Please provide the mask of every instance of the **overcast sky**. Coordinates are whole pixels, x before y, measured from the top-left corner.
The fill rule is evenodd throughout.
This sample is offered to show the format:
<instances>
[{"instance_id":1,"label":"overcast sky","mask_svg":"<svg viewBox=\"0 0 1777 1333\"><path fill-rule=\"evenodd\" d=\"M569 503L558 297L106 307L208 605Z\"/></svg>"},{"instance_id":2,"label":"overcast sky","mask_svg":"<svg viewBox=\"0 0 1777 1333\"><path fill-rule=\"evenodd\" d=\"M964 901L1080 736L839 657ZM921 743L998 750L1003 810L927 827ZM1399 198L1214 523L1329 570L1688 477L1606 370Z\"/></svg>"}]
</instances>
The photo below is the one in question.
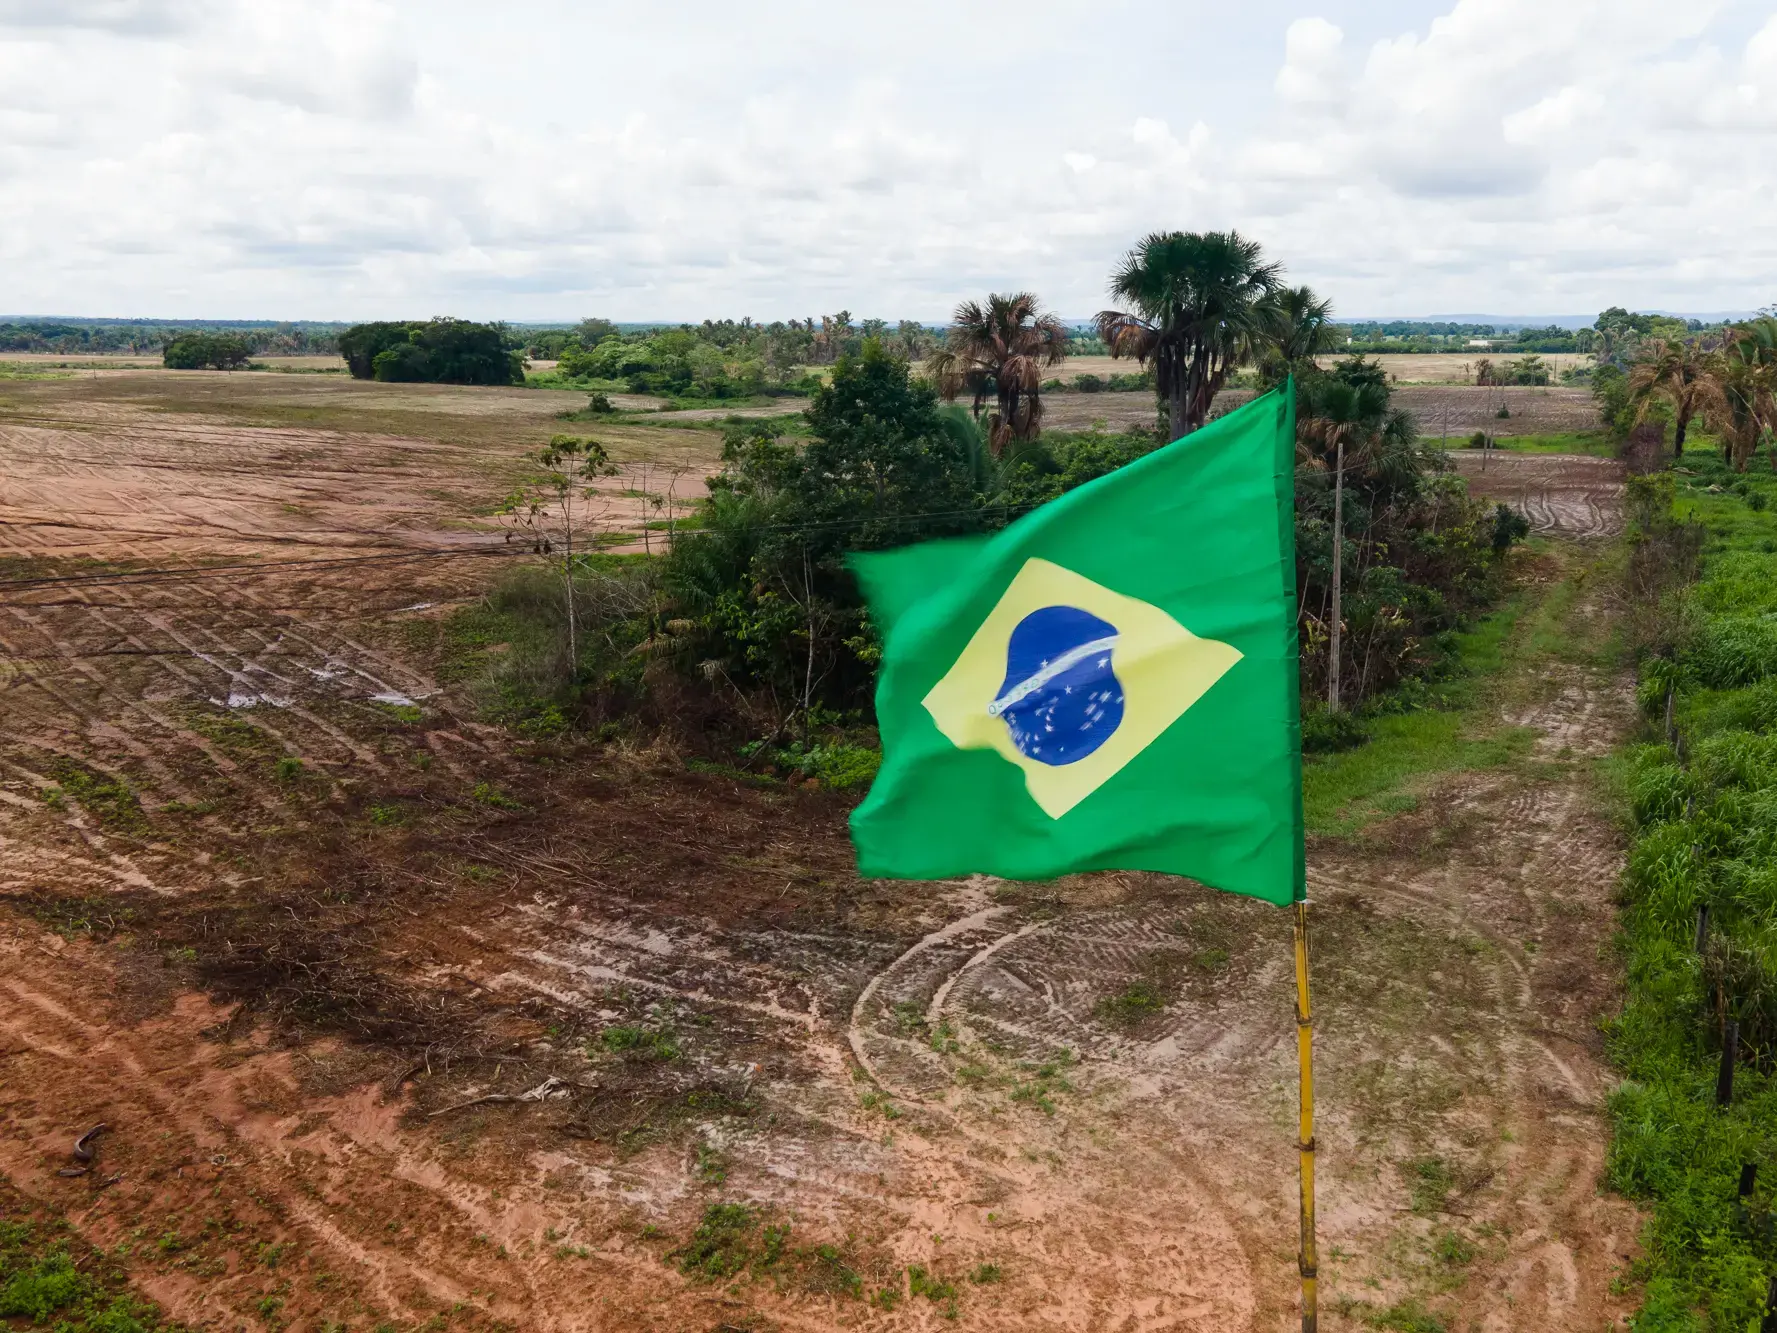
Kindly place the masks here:
<instances>
[{"instance_id":1,"label":"overcast sky","mask_svg":"<svg viewBox=\"0 0 1777 1333\"><path fill-rule=\"evenodd\" d=\"M0 314L332 319L457 315L518 320L809 316L848 307L855 315L942 320L960 297L1027 287L1068 317L1098 310L1114 259L1145 231L1234 227L1253 236L1347 316L1444 313L1569 314L1615 305L1692 311L1745 310L1777 299L1777 15L1770 0L1353 0L1097 0L902 0L895 5L790 0L489 4L482 0L0 0Z\"/></svg>"}]
</instances>

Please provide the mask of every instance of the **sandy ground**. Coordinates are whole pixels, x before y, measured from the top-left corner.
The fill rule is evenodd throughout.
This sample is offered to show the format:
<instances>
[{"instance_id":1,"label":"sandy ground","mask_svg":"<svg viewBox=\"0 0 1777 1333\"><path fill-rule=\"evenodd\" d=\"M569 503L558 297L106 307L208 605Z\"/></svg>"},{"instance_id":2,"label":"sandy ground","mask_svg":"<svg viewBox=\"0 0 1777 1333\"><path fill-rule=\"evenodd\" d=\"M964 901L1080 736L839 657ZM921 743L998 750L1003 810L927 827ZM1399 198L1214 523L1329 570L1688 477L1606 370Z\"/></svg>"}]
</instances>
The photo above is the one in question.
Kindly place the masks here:
<instances>
[{"instance_id":1,"label":"sandy ground","mask_svg":"<svg viewBox=\"0 0 1777 1333\"><path fill-rule=\"evenodd\" d=\"M0 1072L0 1171L123 1258L136 1284L193 1324L230 1329L415 1326L581 1330L915 1328L1270 1331L1292 1326L1294 1293L1293 1027L1286 914L1158 875L1103 874L1047 884L859 882L851 873L842 796L691 771L669 752L531 743L485 726L429 655L441 603L474 594L490 565L409 555L467 532L532 422L488 405L391 395L321 426L229 424L277 405L215 401L150 412L140 402L10 397L0 416L0 690ZM1321 1089L1323 1328L1360 1329L1366 1312L1414 1299L1488 1330L1609 1327L1637 1219L1598 1191L1606 1084L1596 1020L1613 1005L1610 896L1620 849L1585 776L1630 720L1625 681L1566 666L1502 694L1502 715L1538 734L1538 764L1447 780L1366 838L1312 848ZM745 1206L741 1259L717 1280L682 1273L699 1219L715 1203ZM73 1137L99 1121L110 1126L92 1173L63 1178ZM208 570L296 551L388 561ZM1592 509L1550 498L1550 531ZM1591 634L1602 612L1581 598L1571 629ZM671 456L680 436L666 430L636 455ZM1141 981L1161 1004L1118 1009ZM441 433L380 433L400 419Z\"/></svg>"}]
</instances>

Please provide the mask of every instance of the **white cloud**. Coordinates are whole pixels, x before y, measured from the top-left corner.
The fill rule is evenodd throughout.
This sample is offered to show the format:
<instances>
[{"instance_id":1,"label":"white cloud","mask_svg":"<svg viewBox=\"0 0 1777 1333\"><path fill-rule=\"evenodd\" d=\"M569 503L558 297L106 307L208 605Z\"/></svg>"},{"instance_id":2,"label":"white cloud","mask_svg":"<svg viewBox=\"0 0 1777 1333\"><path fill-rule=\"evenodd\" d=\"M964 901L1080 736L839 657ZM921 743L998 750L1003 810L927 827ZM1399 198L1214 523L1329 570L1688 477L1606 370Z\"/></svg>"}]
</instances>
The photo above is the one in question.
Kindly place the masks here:
<instances>
[{"instance_id":1,"label":"white cloud","mask_svg":"<svg viewBox=\"0 0 1777 1333\"><path fill-rule=\"evenodd\" d=\"M1273 85L1283 103L1294 107L1336 114L1347 91L1346 71L1343 59L1343 32L1323 17L1297 19L1285 32L1285 59Z\"/></svg>"},{"instance_id":2,"label":"white cloud","mask_svg":"<svg viewBox=\"0 0 1777 1333\"><path fill-rule=\"evenodd\" d=\"M407 0L0 0L0 312L357 317L453 311L510 318L780 316L833 309L934 318L988 286L1032 288L1070 315L1097 309L1110 265L1137 236L1158 228L1239 226L1352 314L1489 309L1551 314L1617 303L1696 309L1755 306L1777 294L1777 238L1759 224L1777 181L1777 20L1709 0L1674 11L1662 0L1458 0L1446 14L1382 22L1373 6L1285 16L1266 2L1237 20L1200 3L1116 0L1091 24L1060 0L944 6L912 0L898 23L792 0L735 8L710 0L608 13L541 0L518 25L486 10Z\"/></svg>"}]
</instances>

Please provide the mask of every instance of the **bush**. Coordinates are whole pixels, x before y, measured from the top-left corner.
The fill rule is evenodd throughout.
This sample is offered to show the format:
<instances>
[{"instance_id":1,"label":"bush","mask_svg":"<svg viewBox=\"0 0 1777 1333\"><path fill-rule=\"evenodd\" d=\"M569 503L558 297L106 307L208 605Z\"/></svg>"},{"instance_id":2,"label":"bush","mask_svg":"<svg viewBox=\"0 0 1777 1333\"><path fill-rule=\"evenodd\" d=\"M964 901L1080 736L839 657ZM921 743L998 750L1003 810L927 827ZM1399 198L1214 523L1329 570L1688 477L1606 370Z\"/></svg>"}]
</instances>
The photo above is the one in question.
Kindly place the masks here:
<instances>
[{"instance_id":1,"label":"bush","mask_svg":"<svg viewBox=\"0 0 1777 1333\"><path fill-rule=\"evenodd\" d=\"M1526 515L1502 502L1495 505L1491 546L1495 555L1503 555L1513 545L1529 536L1530 524Z\"/></svg>"},{"instance_id":2,"label":"bush","mask_svg":"<svg viewBox=\"0 0 1777 1333\"><path fill-rule=\"evenodd\" d=\"M1319 699L1305 702L1302 713L1302 749L1305 754L1330 753L1354 748L1368 740L1368 729L1363 721L1349 710L1330 712Z\"/></svg>"},{"instance_id":3,"label":"bush","mask_svg":"<svg viewBox=\"0 0 1777 1333\"><path fill-rule=\"evenodd\" d=\"M232 335L191 332L178 334L167 342L163 351L163 365L170 369L200 369L233 370L244 367L249 363L251 351L245 339Z\"/></svg>"}]
</instances>

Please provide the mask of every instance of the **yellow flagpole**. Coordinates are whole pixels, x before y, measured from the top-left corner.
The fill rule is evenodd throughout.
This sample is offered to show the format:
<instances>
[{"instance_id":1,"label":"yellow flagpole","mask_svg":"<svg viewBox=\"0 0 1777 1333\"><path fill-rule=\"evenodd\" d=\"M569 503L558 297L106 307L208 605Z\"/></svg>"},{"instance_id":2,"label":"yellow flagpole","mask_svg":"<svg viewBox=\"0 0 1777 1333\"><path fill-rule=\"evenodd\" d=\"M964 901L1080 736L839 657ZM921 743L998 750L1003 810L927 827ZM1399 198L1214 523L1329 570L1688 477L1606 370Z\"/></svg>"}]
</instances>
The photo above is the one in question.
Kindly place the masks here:
<instances>
[{"instance_id":1,"label":"yellow flagpole","mask_svg":"<svg viewBox=\"0 0 1777 1333\"><path fill-rule=\"evenodd\" d=\"M1302 1306L1301 1333L1317 1333L1317 1263L1314 1178L1315 1156L1312 1054L1312 1015L1310 1003L1307 939L1307 902L1298 900L1294 905L1294 939L1297 998L1296 1013L1300 1095L1299 1118L1300 1204L1300 1235L1299 1266Z\"/></svg>"}]
</instances>

